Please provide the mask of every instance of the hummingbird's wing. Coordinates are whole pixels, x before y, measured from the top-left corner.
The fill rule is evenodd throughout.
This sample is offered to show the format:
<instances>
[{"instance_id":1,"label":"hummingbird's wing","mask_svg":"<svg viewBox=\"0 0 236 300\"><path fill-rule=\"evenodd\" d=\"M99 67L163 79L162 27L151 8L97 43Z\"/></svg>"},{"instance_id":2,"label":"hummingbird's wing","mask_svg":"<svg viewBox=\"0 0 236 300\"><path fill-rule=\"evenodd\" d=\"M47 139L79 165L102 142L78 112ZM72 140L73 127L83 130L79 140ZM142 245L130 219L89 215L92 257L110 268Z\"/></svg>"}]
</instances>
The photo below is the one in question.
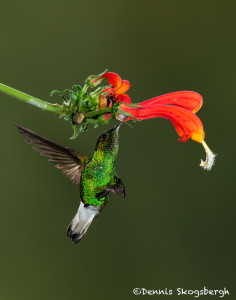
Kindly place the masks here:
<instances>
[{"instance_id":1,"label":"hummingbird's wing","mask_svg":"<svg viewBox=\"0 0 236 300\"><path fill-rule=\"evenodd\" d=\"M20 135L22 135L29 144L31 144L33 149L37 151L43 156L47 158L49 162L54 163L56 168L60 169L65 175L69 178L71 182L79 186L80 184L81 174L84 168L91 159L91 158L87 156L75 151L68 148L65 148L55 143L44 138L30 130L23 127L17 124L15 124L19 131Z\"/></svg>"}]
</instances>

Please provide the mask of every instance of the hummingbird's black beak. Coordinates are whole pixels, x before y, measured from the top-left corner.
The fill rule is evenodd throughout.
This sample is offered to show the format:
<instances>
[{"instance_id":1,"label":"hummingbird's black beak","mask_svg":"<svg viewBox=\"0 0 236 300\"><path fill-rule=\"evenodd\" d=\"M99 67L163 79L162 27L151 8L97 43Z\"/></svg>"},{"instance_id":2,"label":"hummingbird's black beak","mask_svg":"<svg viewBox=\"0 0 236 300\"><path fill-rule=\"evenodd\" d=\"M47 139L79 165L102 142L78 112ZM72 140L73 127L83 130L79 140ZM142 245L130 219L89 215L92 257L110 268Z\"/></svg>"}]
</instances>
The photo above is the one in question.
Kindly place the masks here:
<instances>
[{"instance_id":1,"label":"hummingbird's black beak","mask_svg":"<svg viewBox=\"0 0 236 300\"><path fill-rule=\"evenodd\" d=\"M123 122L119 122L114 128L113 126L113 131L118 131L122 123Z\"/></svg>"}]
</instances>

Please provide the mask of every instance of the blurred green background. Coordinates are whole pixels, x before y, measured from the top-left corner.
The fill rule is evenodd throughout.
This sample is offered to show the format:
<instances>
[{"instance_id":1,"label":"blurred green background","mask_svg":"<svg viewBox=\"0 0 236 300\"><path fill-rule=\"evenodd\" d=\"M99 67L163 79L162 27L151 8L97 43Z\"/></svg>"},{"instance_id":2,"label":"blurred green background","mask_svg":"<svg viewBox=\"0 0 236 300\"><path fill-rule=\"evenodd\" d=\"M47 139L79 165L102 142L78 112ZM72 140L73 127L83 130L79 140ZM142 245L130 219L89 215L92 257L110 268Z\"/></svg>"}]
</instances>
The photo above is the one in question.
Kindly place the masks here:
<instances>
[{"instance_id":1,"label":"blurred green background","mask_svg":"<svg viewBox=\"0 0 236 300\"><path fill-rule=\"evenodd\" d=\"M228 298L235 299L235 201L234 197L235 155L236 61L236 34L235 1L158 1L55 1L9 1L1 0L0 26L1 46L0 50L1 82L45 100L59 102L59 98L50 99L50 91L54 89L63 90L83 81L89 74L98 74L107 68L130 81L131 87L129 94L135 103L158 95L179 90L195 90L204 96L204 104L198 115L202 120L206 134L206 141L212 150L218 154L215 167L209 173L198 166L205 154L201 145L195 142L179 143L173 125L166 119L153 119L134 124L133 128L122 126L120 133L120 148L118 160L118 173L126 185L127 199L122 199L114 195L108 206L94 222L81 243L75 246L65 235L67 226L76 212L79 202L78 189L67 180L62 174L24 142L12 124L16 122L58 143L92 155L98 135L112 125L91 129L74 141L69 140L72 130L70 124L47 112L42 111L0 93L1 113L1 190L0 228L1 232L0 261L0 299L8 300L49 299L129 299L142 296L133 296L133 288L160 289L200 289L205 286L210 289L228 288L231 294ZM193 298L193 296L178 297L175 292L171 299Z\"/></svg>"}]
</instances>

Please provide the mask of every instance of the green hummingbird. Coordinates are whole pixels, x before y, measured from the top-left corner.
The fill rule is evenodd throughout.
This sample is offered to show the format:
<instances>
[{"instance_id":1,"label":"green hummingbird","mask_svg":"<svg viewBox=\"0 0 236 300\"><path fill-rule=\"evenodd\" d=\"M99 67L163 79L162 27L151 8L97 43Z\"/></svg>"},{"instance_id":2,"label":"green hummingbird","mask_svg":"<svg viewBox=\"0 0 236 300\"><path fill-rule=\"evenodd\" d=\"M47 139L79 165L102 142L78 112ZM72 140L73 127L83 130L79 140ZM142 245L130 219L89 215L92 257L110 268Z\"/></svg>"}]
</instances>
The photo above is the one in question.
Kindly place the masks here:
<instances>
[{"instance_id":1,"label":"green hummingbird","mask_svg":"<svg viewBox=\"0 0 236 300\"><path fill-rule=\"evenodd\" d=\"M61 146L17 124L15 124L21 134L29 144L50 162L54 164L56 168L60 169L70 180L70 181L78 186L80 190L80 197L81 201L77 212L67 229L67 236L72 239L75 244L79 242L86 232L89 226L93 220L107 204L110 198L111 192L119 195L124 198L125 196L125 187L121 179L117 177L116 170L116 162L119 145L119 135L118 133L121 123L119 123L113 128L106 131L98 138L94 154L92 158L73 150Z\"/></svg>"}]
</instances>

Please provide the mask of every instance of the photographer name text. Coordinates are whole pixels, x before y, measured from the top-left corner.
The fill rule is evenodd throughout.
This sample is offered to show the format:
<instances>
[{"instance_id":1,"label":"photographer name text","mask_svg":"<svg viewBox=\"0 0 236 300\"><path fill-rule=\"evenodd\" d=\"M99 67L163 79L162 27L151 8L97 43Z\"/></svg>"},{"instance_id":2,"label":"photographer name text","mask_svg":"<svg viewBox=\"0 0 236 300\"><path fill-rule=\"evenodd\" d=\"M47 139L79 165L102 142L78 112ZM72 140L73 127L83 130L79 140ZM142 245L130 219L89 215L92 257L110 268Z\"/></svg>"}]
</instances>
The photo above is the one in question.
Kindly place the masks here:
<instances>
[{"instance_id":1,"label":"photographer name text","mask_svg":"<svg viewBox=\"0 0 236 300\"><path fill-rule=\"evenodd\" d=\"M175 290L164 288L166 289L154 289L138 288L134 288L133 290L133 294L136 295L148 295L152 296L157 295L155 296L162 295L178 295L178 296L182 295L191 296L197 298L201 296L205 296L209 295L214 296L221 298L222 298L230 294L228 290L224 287L223 289L207 289L205 286L204 288L199 290L197 289L190 289L178 288Z\"/></svg>"}]
</instances>

